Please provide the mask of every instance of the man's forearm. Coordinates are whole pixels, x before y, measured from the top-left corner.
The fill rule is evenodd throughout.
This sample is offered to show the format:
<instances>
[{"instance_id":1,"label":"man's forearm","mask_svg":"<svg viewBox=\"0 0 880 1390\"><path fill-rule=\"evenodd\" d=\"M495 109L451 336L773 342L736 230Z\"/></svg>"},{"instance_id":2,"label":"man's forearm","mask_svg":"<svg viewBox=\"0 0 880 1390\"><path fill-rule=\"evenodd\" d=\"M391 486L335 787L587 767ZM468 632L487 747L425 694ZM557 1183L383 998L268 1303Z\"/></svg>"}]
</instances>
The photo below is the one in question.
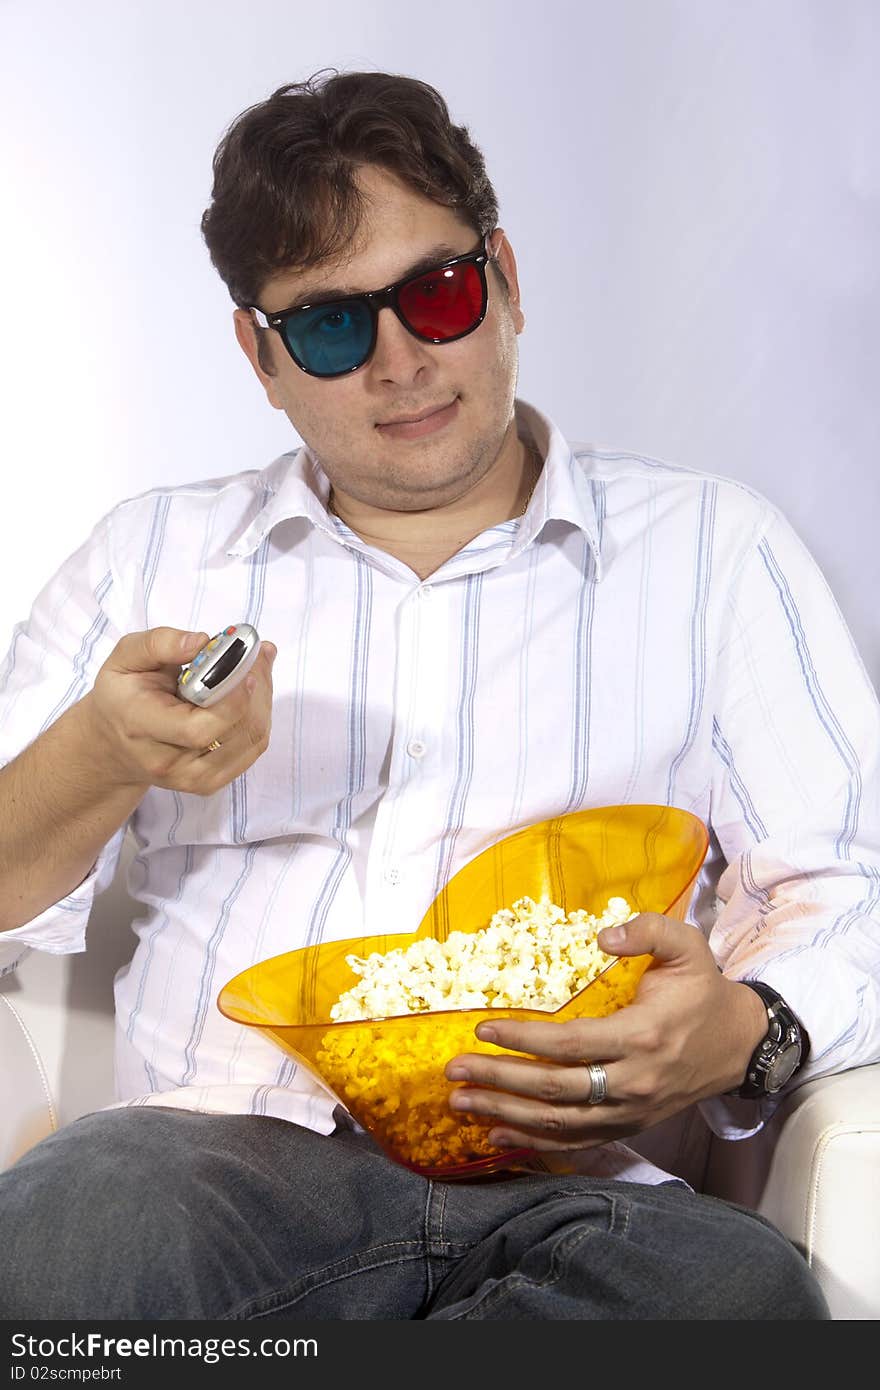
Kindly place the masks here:
<instances>
[{"instance_id":1,"label":"man's forearm","mask_svg":"<svg viewBox=\"0 0 880 1390\"><path fill-rule=\"evenodd\" d=\"M25 924L70 893L87 877L102 849L142 799L149 786L120 786L109 781L88 740L89 695L74 705L6 767L0 769L0 933Z\"/></svg>"}]
</instances>

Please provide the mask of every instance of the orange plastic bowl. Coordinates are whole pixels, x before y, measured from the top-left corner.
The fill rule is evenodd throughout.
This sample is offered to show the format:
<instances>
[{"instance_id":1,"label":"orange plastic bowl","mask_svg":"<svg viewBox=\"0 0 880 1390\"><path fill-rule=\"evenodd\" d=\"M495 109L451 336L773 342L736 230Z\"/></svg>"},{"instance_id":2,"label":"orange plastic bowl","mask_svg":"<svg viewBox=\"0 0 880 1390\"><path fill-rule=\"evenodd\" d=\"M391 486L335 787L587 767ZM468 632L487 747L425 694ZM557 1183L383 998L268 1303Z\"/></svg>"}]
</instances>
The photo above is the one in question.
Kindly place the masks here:
<instances>
[{"instance_id":1,"label":"orange plastic bowl","mask_svg":"<svg viewBox=\"0 0 880 1390\"><path fill-rule=\"evenodd\" d=\"M495 912L526 895L537 901L546 895L567 912L580 908L599 916L612 896L624 896L636 912L653 911L684 920L692 886L709 846L707 829L697 817L673 807L628 804L570 813L521 829L478 855L452 878L428 910L416 932L332 941L285 953L248 968L224 986L217 1007L228 1019L259 1029L324 1083L391 1158L427 1177L458 1178L529 1165L530 1149L501 1150L488 1142L492 1121L452 1112L447 1101L455 1085L443 1076L447 1061L463 1052L499 1053L506 1049L476 1039L475 1026L489 1018L560 1019L606 1016L630 1002L651 956L620 958L555 1012L505 1008L433 1011L365 1021L333 1022L329 1011L341 994L359 981L344 957L384 953L429 935L444 941L452 930L475 931L486 927Z\"/></svg>"}]
</instances>

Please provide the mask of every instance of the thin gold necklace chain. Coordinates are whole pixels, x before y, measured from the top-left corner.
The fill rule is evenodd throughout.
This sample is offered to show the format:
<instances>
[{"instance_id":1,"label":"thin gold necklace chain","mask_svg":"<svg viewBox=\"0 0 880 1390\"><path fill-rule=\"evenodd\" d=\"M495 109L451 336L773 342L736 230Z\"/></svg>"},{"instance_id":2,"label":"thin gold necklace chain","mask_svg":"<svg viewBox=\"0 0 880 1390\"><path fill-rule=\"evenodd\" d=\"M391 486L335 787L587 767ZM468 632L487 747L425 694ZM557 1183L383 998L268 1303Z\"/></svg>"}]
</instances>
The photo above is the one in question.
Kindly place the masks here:
<instances>
[{"instance_id":1,"label":"thin gold necklace chain","mask_svg":"<svg viewBox=\"0 0 880 1390\"><path fill-rule=\"evenodd\" d=\"M539 451L534 447L529 447L529 453L536 469L535 475L528 493L524 506L518 516L518 520L522 518L528 509L541 474L543 465Z\"/></svg>"},{"instance_id":2,"label":"thin gold necklace chain","mask_svg":"<svg viewBox=\"0 0 880 1390\"><path fill-rule=\"evenodd\" d=\"M536 473L528 493L524 506L514 519L519 520L524 516L529 506L542 471L542 462L539 452L534 448L529 448L529 454L536 467ZM327 508L330 513L339 517L339 513L334 506L332 486L328 495Z\"/></svg>"}]
</instances>

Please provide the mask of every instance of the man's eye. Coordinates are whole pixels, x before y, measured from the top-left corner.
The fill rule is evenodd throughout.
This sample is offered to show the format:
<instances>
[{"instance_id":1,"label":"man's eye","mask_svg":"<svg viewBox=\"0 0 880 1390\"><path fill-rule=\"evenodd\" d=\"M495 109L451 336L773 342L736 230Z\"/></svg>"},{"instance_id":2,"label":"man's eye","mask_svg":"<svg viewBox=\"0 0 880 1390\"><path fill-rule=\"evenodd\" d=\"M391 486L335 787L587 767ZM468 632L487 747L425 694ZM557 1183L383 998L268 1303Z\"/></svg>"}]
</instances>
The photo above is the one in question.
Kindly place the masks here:
<instances>
[{"instance_id":1,"label":"man's eye","mask_svg":"<svg viewBox=\"0 0 880 1390\"><path fill-rule=\"evenodd\" d=\"M350 316L343 310L327 312L321 316L318 326L323 330L330 331L342 329L348 326Z\"/></svg>"},{"instance_id":2,"label":"man's eye","mask_svg":"<svg viewBox=\"0 0 880 1390\"><path fill-rule=\"evenodd\" d=\"M445 270L431 274L420 280L416 287L419 294L426 297L437 297L441 293L450 294L457 289L458 278L455 268Z\"/></svg>"}]
</instances>

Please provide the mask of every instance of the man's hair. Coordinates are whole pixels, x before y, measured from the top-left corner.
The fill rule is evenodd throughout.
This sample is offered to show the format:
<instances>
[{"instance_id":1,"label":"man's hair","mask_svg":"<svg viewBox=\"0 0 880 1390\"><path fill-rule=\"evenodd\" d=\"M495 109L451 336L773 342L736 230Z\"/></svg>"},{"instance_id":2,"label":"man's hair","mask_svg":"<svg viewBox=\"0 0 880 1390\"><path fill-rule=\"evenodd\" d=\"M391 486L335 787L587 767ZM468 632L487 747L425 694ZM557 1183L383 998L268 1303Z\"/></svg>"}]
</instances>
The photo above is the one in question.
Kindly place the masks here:
<instances>
[{"instance_id":1,"label":"man's hair","mask_svg":"<svg viewBox=\"0 0 880 1390\"><path fill-rule=\"evenodd\" d=\"M212 262L239 308L256 305L266 280L283 269L307 269L342 257L355 239L366 207L356 180L357 170L364 165L381 167L424 196L456 211L481 237L498 225L498 202L479 149L470 138L467 127L453 124L445 99L430 85L411 77L380 72L340 72L325 68L302 83L282 85L268 99L243 111L228 128L214 154L212 199L200 223ZM508 285L495 263L504 292Z\"/></svg>"}]
</instances>

